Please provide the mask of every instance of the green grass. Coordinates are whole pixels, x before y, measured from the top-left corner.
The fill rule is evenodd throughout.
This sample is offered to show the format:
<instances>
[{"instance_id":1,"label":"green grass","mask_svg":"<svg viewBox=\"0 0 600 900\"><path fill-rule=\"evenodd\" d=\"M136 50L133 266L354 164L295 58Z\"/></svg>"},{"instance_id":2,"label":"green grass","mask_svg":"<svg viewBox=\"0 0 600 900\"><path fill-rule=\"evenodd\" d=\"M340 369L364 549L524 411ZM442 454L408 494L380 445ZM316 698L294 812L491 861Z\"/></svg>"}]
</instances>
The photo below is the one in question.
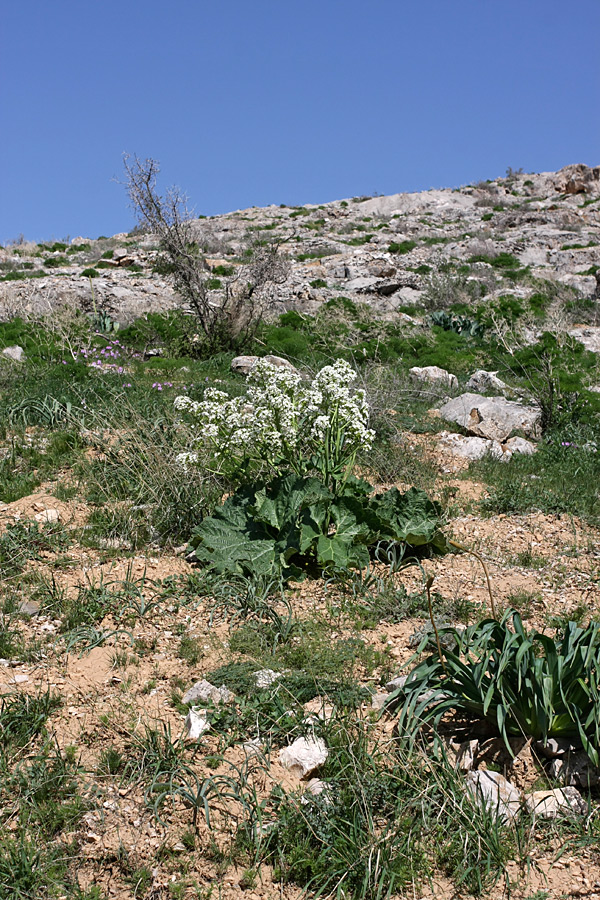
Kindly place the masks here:
<instances>
[{"instance_id":1,"label":"green grass","mask_svg":"<svg viewBox=\"0 0 600 900\"><path fill-rule=\"evenodd\" d=\"M600 479L600 463L599 454L593 450L593 445L586 446L591 431L581 430L578 437L572 433L554 434L549 442L542 443L534 456L514 456L509 466L489 458L473 464L469 468L470 477L476 477L488 485L488 495L479 503L482 511L486 515L525 513L537 510L546 513L575 515L592 524L600 524L600 498L597 487ZM568 436L572 437L570 441L560 440Z\"/></svg>"}]
</instances>

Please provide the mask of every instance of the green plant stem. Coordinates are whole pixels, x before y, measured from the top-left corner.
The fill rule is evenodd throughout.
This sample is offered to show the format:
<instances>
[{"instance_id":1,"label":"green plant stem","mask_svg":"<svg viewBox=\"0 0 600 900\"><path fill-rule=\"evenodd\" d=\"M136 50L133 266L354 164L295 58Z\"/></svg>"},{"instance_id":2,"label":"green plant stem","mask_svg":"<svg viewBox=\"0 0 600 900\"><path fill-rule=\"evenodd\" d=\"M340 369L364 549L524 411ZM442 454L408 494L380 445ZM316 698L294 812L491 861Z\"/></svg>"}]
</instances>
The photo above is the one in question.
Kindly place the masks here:
<instances>
[{"instance_id":1,"label":"green plant stem","mask_svg":"<svg viewBox=\"0 0 600 900\"><path fill-rule=\"evenodd\" d=\"M494 600L488 568L482 556L476 551L461 544L453 540L448 539L448 544L462 551L470 554L479 560L483 568L486 579L490 601L491 611L493 619L497 619Z\"/></svg>"}]
</instances>

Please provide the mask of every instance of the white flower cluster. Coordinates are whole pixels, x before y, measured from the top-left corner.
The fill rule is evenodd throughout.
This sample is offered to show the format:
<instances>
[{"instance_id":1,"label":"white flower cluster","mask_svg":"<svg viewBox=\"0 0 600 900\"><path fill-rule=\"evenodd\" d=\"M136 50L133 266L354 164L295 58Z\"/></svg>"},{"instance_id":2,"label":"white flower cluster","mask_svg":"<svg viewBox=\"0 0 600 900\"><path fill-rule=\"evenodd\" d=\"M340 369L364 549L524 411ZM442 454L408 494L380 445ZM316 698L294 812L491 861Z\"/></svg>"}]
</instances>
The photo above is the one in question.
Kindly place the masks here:
<instances>
[{"instance_id":1,"label":"white flower cluster","mask_svg":"<svg viewBox=\"0 0 600 900\"><path fill-rule=\"evenodd\" d=\"M357 375L347 361L338 358L332 366L326 366L318 372L311 386L305 392L305 410L310 422L310 433L317 441L323 441L328 433L341 432L347 449L354 451L361 447L367 450L371 448L375 434L373 430L368 428L369 410L364 391L360 389L351 394L350 387Z\"/></svg>"},{"instance_id":2,"label":"white flower cluster","mask_svg":"<svg viewBox=\"0 0 600 900\"><path fill-rule=\"evenodd\" d=\"M220 459L254 459L276 464L284 459L295 470L302 468L302 463L326 444L333 446L339 455L349 458L361 447L370 449L375 434L368 426L369 413L364 391L351 392L351 385L356 376L350 365L342 359L320 370L311 384L306 384L297 372L259 360L249 374L247 396L230 399L224 392L208 388L202 401L196 402L185 396L175 398L175 407L190 414L196 421L199 432L197 442L208 445ZM181 454L183 464L193 462L195 453Z\"/></svg>"}]
</instances>

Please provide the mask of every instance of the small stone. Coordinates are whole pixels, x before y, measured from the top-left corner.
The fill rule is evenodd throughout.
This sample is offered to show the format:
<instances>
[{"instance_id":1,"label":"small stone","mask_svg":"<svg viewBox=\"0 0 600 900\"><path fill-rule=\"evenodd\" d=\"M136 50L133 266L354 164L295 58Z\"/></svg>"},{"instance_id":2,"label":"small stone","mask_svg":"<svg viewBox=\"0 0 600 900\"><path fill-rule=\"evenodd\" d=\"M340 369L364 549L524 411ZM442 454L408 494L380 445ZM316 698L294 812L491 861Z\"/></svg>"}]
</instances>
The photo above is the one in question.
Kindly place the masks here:
<instances>
[{"instance_id":1,"label":"small stone","mask_svg":"<svg viewBox=\"0 0 600 900\"><path fill-rule=\"evenodd\" d=\"M563 782L564 786L577 787L586 789L600 786L600 769L593 765L585 751L580 750L560 758L552 759L549 769L550 776Z\"/></svg>"},{"instance_id":2,"label":"small stone","mask_svg":"<svg viewBox=\"0 0 600 900\"><path fill-rule=\"evenodd\" d=\"M5 348L1 351L3 356L7 359L17 362L23 361L24 357L24 351L22 347L16 345L14 346L10 346Z\"/></svg>"},{"instance_id":3,"label":"small stone","mask_svg":"<svg viewBox=\"0 0 600 900\"><path fill-rule=\"evenodd\" d=\"M304 709L309 713L314 714L308 717L308 721L315 720L329 721L333 716L335 711L335 707L327 702L325 697L318 696L304 704Z\"/></svg>"},{"instance_id":4,"label":"small stone","mask_svg":"<svg viewBox=\"0 0 600 900\"><path fill-rule=\"evenodd\" d=\"M428 366L424 367L413 367L409 370L409 374L413 382L437 385L447 388L454 389L458 387L458 380L456 376L437 366Z\"/></svg>"},{"instance_id":5,"label":"small stone","mask_svg":"<svg viewBox=\"0 0 600 900\"><path fill-rule=\"evenodd\" d=\"M260 358L256 356L240 356L233 359L231 363L231 370L243 375L248 375ZM263 358L265 361L278 368L286 368L292 371L297 372L296 368L286 359L272 355L268 355Z\"/></svg>"},{"instance_id":6,"label":"small stone","mask_svg":"<svg viewBox=\"0 0 600 900\"><path fill-rule=\"evenodd\" d=\"M60 514L58 510L51 508L49 509L45 509L34 516L34 519L39 523L47 524L59 522L60 518Z\"/></svg>"},{"instance_id":7,"label":"small stone","mask_svg":"<svg viewBox=\"0 0 600 900\"><path fill-rule=\"evenodd\" d=\"M546 742L536 741L533 748L547 758L552 759L563 756L567 753L575 751L577 749L573 743L567 738L548 738Z\"/></svg>"},{"instance_id":8,"label":"small stone","mask_svg":"<svg viewBox=\"0 0 600 900\"><path fill-rule=\"evenodd\" d=\"M211 728L206 716L206 710L199 708L191 707L185 720L185 727L187 731L189 739L194 740L198 739Z\"/></svg>"},{"instance_id":9,"label":"small stone","mask_svg":"<svg viewBox=\"0 0 600 900\"><path fill-rule=\"evenodd\" d=\"M473 770L479 746L478 740L474 739L459 744L456 750L456 768L461 771L467 772Z\"/></svg>"},{"instance_id":10,"label":"small stone","mask_svg":"<svg viewBox=\"0 0 600 900\"><path fill-rule=\"evenodd\" d=\"M269 687L272 684L277 680L282 677L282 673L276 672L270 669L263 669L256 672L255 675L256 686L261 689Z\"/></svg>"},{"instance_id":11,"label":"small stone","mask_svg":"<svg viewBox=\"0 0 600 900\"><path fill-rule=\"evenodd\" d=\"M486 770L468 771L466 776L467 788L480 805L484 806L504 821L512 820L517 816L521 808L520 795L519 791L499 773Z\"/></svg>"},{"instance_id":12,"label":"small stone","mask_svg":"<svg viewBox=\"0 0 600 900\"><path fill-rule=\"evenodd\" d=\"M551 819L570 814L581 816L587 814L588 806L575 787L567 786L553 790L541 791L535 791L526 797L527 807L533 815Z\"/></svg>"},{"instance_id":13,"label":"small stone","mask_svg":"<svg viewBox=\"0 0 600 900\"><path fill-rule=\"evenodd\" d=\"M242 747L248 759L254 758L261 755L262 751L262 743L259 737L243 742Z\"/></svg>"},{"instance_id":14,"label":"small stone","mask_svg":"<svg viewBox=\"0 0 600 900\"><path fill-rule=\"evenodd\" d=\"M233 698L234 694L224 686L218 688L203 679L194 684L183 696L183 703L188 704L194 703L198 701L205 702L211 701L216 705L230 702Z\"/></svg>"},{"instance_id":15,"label":"small stone","mask_svg":"<svg viewBox=\"0 0 600 900\"><path fill-rule=\"evenodd\" d=\"M398 676L386 683L385 688L387 692L392 692L404 686L409 676L404 675L402 676Z\"/></svg>"},{"instance_id":16,"label":"small stone","mask_svg":"<svg viewBox=\"0 0 600 900\"><path fill-rule=\"evenodd\" d=\"M329 788L329 784L316 777L310 779L306 784L306 789L300 801L304 806L312 802L315 798L320 797L322 802L326 805L331 805L332 801Z\"/></svg>"},{"instance_id":17,"label":"small stone","mask_svg":"<svg viewBox=\"0 0 600 900\"><path fill-rule=\"evenodd\" d=\"M376 692L371 699L371 709L382 710L388 698L389 694L382 692Z\"/></svg>"},{"instance_id":18,"label":"small stone","mask_svg":"<svg viewBox=\"0 0 600 900\"><path fill-rule=\"evenodd\" d=\"M517 436L509 439L504 443L503 447L510 451L512 454L517 453L524 455L534 455L537 451L537 446L533 443L523 438Z\"/></svg>"},{"instance_id":19,"label":"small stone","mask_svg":"<svg viewBox=\"0 0 600 900\"><path fill-rule=\"evenodd\" d=\"M29 681L29 676L25 674L15 674L13 680L15 684L19 684L26 683Z\"/></svg>"},{"instance_id":20,"label":"small stone","mask_svg":"<svg viewBox=\"0 0 600 900\"><path fill-rule=\"evenodd\" d=\"M439 437L440 439L440 449L445 450L456 456L471 460L478 460L483 458L488 455L495 459L510 458L511 453L505 454L502 445L497 441L481 437L471 436L466 436L455 433L447 432L441 432Z\"/></svg>"},{"instance_id":21,"label":"small stone","mask_svg":"<svg viewBox=\"0 0 600 900\"><path fill-rule=\"evenodd\" d=\"M324 742L321 738L308 738L300 737L289 746L280 750L279 757L281 765L299 778L304 778L322 765L328 757L328 751Z\"/></svg>"},{"instance_id":22,"label":"small stone","mask_svg":"<svg viewBox=\"0 0 600 900\"><path fill-rule=\"evenodd\" d=\"M24 601L20 604L19 609L19 613L26 616L31 617L37 616L40 612L41 606L37 601L30 600L28 601Z\"/></svg>"},{"instance_id":23,"label":"small stone","mask_svg":"<svg viewBox=\"0 0 600 900\"><path fill-rule=\"evenodd\" d=\"M507 387L506 383L497 377L497 372L482 370L476 370L470 377L466 385L467 390L479 393L486 391L495 391L502 393Z\"/></svg>"}]
</instances>

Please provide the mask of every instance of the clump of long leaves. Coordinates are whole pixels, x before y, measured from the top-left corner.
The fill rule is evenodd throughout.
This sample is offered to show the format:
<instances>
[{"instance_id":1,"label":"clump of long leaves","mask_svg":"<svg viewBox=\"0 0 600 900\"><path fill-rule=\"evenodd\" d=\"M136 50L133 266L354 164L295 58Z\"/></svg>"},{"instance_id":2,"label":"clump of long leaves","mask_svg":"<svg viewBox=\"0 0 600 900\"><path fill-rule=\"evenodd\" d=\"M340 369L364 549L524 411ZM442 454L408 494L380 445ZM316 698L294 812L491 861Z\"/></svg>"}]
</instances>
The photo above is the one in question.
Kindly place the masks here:
<instances>
[{"instance_id":1,"label":"clump of long leaves","mask_svg":"<svg viewBox=\"0 0 600 900\"><path fill-rule=\"evenodd\" d=\"M451 634L455 639L455 650L431 655L411 671L405 684L391 696L387 707L400 707L399 730L416 732L424 723L438 724L443 716L451 710L484 719L495 726L508 745L509 736L522 735L546 742L549 737L578 738L595 765L600 764L600 626L594 622L584 629L571 621L553 637L534 630L526 631L518 612L509 610L501 621L486 619L462 631L452 628L440 629L440 634Z\"/></svg>"}]
</instances>

